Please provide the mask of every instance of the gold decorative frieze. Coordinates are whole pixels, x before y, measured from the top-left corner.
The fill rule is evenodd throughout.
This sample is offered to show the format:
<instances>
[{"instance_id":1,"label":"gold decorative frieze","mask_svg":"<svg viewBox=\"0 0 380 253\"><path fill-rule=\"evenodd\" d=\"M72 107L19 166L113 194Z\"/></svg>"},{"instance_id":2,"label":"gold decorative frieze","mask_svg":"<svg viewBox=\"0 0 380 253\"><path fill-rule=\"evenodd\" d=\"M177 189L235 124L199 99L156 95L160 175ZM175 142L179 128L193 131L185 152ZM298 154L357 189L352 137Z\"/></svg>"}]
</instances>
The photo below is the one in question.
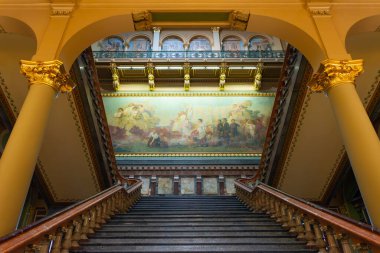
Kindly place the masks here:
<instances>
[{"instance_id":1,"label":"gold decorative frieze","mask_svg":"<svg viewBox=\"0 0 380 253\"><path fill-rule=\"evenodd\" d=\"M117 157L261 157L261 153L256 152L254 153L204 153L186 152L182 153L178 152L176 153L115 153L116 158Z\"/></svg>"},{"instance_id":2,"label":"gold decorative frieze","mask_svg":"<svg viewBox=\"0 0 380 253\"><path fill-rule=\"evenodd\" d=\"M309 88L314 92L319 92L326 91L331 88L343 84L354 84L356 77L363 72L363 59L355 60L335 60L327 59L321 63L321 65L318 71L312 78L308 84Z\"/></svg>"},{"instance_id":3,"label":"gold decorative frieze","mask_svg":"<svg viewBox=\"0 0 380 253\"><path fill-rule=\"evenodd\" d=\"M7 33L3 26L0 25L0 34L2 33L6 34L4 33Z\"/></svg>"},{"instance_id":4,"label":"gold decorative frieze","mask_svg":"<svg viewBox=\"0 0 380 253\"><path fill-rule=\"evenodd\" d=\"M155 93L149 92L115 92L113 93L102 93L102 97L157 97L204 97L202 96L221 97L225 96L227 97L231 96L256 97L275 97L276 93L272 92L153 92Z\"/></svg>"},{"instance_id":5,"label":"gold decorative frieze","mask_svg":"<svg viewBox=\"0 0 380 253\"><path fill-rule=\"evenodd\" d=\"M30 86L35 84L40 85L47 85L51 87L58 92L65 93L70 92L74 89L76 85L70 78L69 74L67 74L63 66L62 62L58 60L48 61L31 61L21 60L21 73L28 79Z\"/></svg>"},{"instance_id":6,"label":"gold decorative frieze","mask_svg":"<svg viewBox=\"0 0 380 253\"><path fill-rule=\"evenodd\" d=\"M51 7L51 16L69 16L72 12L74 8L74 5L72 4L52 4Z\"/></svg>"}]
</instances>

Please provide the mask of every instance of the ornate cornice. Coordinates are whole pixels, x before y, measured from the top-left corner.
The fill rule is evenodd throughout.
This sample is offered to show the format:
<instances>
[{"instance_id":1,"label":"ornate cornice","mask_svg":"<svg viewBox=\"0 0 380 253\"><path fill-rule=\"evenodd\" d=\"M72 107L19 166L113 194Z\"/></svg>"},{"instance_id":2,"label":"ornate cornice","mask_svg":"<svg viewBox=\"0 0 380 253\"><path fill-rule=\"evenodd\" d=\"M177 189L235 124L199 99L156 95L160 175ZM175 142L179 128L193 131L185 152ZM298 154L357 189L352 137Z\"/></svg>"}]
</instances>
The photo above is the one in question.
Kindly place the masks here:
<instances>
[{"instance_id":1,"label":"ornate cornice","mask_svg":"<svg viewBox=\"0 0 380 253\"><path fill-rule=\"evenodd\" d=\"M62 62L58 60L48 61L33 61L21 60L21 72L28 80L30 85L38 84L39 85L46 85L52 87L56 92L66 93L70 92L74 89L76 85L70 78L69 74L67 74L63 66Z\"/></svg>"},{"instance_id":2,"label":"ornate cornice","mask_svg":"<svg viewBox=\"0 0 380 253\"><path fill-rule=\"evenodd\" d=\"M309 88L314 92L320 92L325 91L336 86L344 84L354 84L355 78L363 72L363 59L355 60L335 60L327 59L321 63L321 66L316 74L314 74L312 78L308 84Z\"/></svg>"},{"instance_id":3,"label":"ornate cornice","mask_svg":"<svg viewBox=\"0 0 380 253\"><path fill-rule=\"evenodd\" d=\"M51 7L51 16L69 16L72 12L74 8L74 5L72 4L52 4Z\"/></svg>"}]
</instances>

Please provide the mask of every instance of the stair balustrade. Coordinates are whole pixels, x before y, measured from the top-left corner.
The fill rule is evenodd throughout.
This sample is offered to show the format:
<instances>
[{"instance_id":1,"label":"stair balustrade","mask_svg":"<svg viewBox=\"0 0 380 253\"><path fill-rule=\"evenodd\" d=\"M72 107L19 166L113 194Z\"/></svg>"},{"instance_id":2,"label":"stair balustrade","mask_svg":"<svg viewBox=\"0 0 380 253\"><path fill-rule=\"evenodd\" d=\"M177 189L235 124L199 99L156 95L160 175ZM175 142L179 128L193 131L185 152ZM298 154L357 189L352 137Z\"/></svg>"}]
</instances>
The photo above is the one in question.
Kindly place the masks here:
<instances>
[{"instance_id":1,"label":"stair balustrade","mask_svg":"<svg viewBox=\"0 0 380 253\"><path fill-rule=\"evenodd\" d=\"M0 238L0 253L14 252L37 253L68 253L70 249L79 247L79 240L87 240L87 235L92 234L98 229L112 216L117 213L125 213L140 199L142 182L136 179L125 179L124 182L110 188L87 199L62 210L55 214L14 232L4 237Z\"/></svg>"},{"instance_id":2,"label":"stair balustrade","mask_svg":"<svg viewBox=\"0 0 380 253\"><path fill-rule=\"evenodd\" d=\"M337 253L341 252L345 253L380 252L380 231L377 229L366 224L356 221L310 202L303 200L282 192L258 181L255 179L239 179L235 181L236 195L239 200L252 210L257 211L264 211L278 222L299 240L307 241L307 247L317 249L322 253L326 252L331 253Z\"/></svg>"}]
</instances>

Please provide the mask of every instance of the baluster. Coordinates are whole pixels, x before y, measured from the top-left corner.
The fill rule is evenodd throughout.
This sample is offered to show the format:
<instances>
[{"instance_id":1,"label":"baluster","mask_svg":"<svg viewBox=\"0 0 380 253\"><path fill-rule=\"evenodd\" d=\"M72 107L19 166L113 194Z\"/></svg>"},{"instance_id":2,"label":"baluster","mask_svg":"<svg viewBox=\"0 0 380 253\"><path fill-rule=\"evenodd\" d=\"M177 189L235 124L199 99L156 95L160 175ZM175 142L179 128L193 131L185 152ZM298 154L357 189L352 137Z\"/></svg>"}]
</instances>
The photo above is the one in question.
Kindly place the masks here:
<instances>
[{"instance_id":1,"label":"baluster","mask_svg":"<svg viewBox=\"0 0 380 253\"><path fill-rule=\"evenodd\" d=\"M340 233L338 234L336 234L335 237L338 241L340 241L343 253L354 253L354 251L350 244L348 236Z\"/></svg>"},{"instance_id":2,"label":"baluster","mask_svg":"<svg viewBox=\"0 0 380 253\"><path fill-rule=\"evenodd\" d=\"M271 215L271 218L276 219L280 217L281 217L280 202L277 200L275 200L275 211L273 215Z\"/></svg>"},{"instance_id":3,"label":"baluster","mask_svg":"<svg viewBox=\"0 0 380 253\"><path fill-rule=\"evenodd\" d=\"M328 245L328 253L339 253L340 251L337 243L334 236L334 232L332 228L330 227L324 226L320 228L324 231L325 231L327 241Z\"/></svg>"},{"instance_id":4,"label":"baluster","mask_svg":"<svg viewBox=\"0 0 380 253\"><path fill-rule=\"evenodd\" d=\"M318 222L315 222L313 225L314 232L315 236L315 246L319 249L319 253L327 253L326 248L326 243L323 238L322 236L322 232L320 226Z\"/></svg>"},{"instance_id":5,"label":"baluster","mask_svg":"<svg viewBox=\"0 0 380 253\"><path fill-rule=\"evenodd\" d=\"M77 220L73 220L73 227L74 225L73 232L71 238L71 247L74 248L78 248L79 246L78 240L79 242L81 235L81 222L76 219Z\"/></svg>"},{"instance_id":6,"label":"baluster","mask_svg":"<svg viewBox=\"0 0 380 253\"><path fill-rule=\"evenodd\" d=\"M42 239L38 241L39 242L31 245L28 245L25 250L24 253L37 253L35 252L42 253L49 253L49 248L51 240L51 239L46 238L42 238ZM50 235L49 238L51 238Z\"/></svg>"},{"instance_id":7,"label":"baluster","mask_svg":"<svg viewBox=\"0 0 380 253\"><path fill-rule=\"evenodd\" d=\"M58 228L56 231L53 245L51 253L60 253L61 251L62 245L62 241L63 233L62 228Z\"/></svg>"},{"instance_id":8,"label":"baluster","mask_svg":"<svg viewBox=\"0 0 380 253\"><path fill-rule=\"evenodd\" d=\"M112 196L108 199L107 200L107 204L108 208L107 206L108 210L108 215L111 216L115 215L115 212L113 204L113 196Z\"/></svg>"},{"instance_id":9,"label":"baluster","mask_svg":"<svg viewBox=\"0 0 380 253\"><path fill-rule=\"evenodd\" d=\"M296 226L296 225L295 221L293 217L294 209L288 206L286 213L287 217L286 216L286 221L282 226L283 228L288 229L290 230L295 228Z\"/></svg>"},{"instance_id":10,"label":"baluster","mask_svg":"<svg viewBox=\"0 0 380 253\"><path fill-rule=\"evenodd\" d=\"M267 212L265 212L269 215L273 215L276 211L275 210L275 201L273 197L271 197L269 198L270 206Z\"/></svg>"},{"instance_id":11,"label":"baluster","mask_svg":"<svg viewBox=\"0 0 380 253\"><path fill-rule=\"evenodd\" d=\"M87 234L89 233L89 215L87 211L86 213L82 214L81 217L82 222L81 231L80 240L88 240Z\"/></svg>"},{"instance_id":12,"label":"baluster","mask_svg":"<svg viewBox=\"0 0 380 253\"><path fill-rule=\"evenodd\" d=\"M267 212L270 208L270 202L269 198L270 200L269 194L265 194L263 198L263 205L262 210L263 212Z\"/></svg>"},{"instance_id":13,"label":"baluster","mask_svg":"<svg viewBox=\"0 0 380 253\"><path fill-rule=\"evenodd\" d=\"M303 214L298 211L295 215L295 224L297 225L288 232L292 233L296 233L297 235L297 239L300 240L306 240L305 235L305 231L304 226L302 222L302 220Z\"/></svg>"},{"instance_id":14,"label":"baluster","mask_svg":"<svg viewBox=\"0 0 380 253\"><path fill-rule=\"evenodd\" d=\"M105 223L105 221L102 217L102 207L99 205L97 205L96 208L96 224L97 222L100 226L102 226L100 225Z\"/></svg>"},{"instance_id":15,"label":"baluster","mask_svg":"<svg viewBox=\"0 0 380 253\"><path fill-rule=\"evenodd\" d=\"M280 212L279 216L276 220L276 222L281 223L285 223L287 218L286 213L286 205L282 203L280 205Z\"/></svg>"},{"instance_id":16,"label":"baluster","mask_svg":"<svg viewBox=\"0 0 380 253\"><path fill-rule=\"evenodd\" d=\"M305 238L307 242L307 246L310 247L315 247L316 245L314 238L315 238L313 233L311 229L311 226L314 222L314 220L307 217L304 220L305 234Z\"/></svg>"},{"instance_id":17,"label":"baluster","mask_svg":"<svg viewBox=\"0 0 380 253\"><path fill-rule=\"evenodd\" d=\"M101 216L104 221L107 222L105 221L110 219L110 215L109 217L107 207L106 201L104 201L100 204L101 210L102 216Z\"/></svg>"},{"instance_id":18,"label":"baluster","mask_svg":"<svg viewBox=\"0 0 380 253\"><path fill-rule=\"evenodd\" d=\"M93 231L97 229L101 227L100 226L96 221L96 207L92 207L90 210L90 218L89 229L88 233L92 234L96 232L95 231Z\"/></svg>"},{"instance_id":19,"label":"baluster","mask_svg":"<svg viewBox=\"0 0 380 253\"><path fill-rule=\"evenodd\" d=\"M65 232L64 240L63 240L62 244L61 253L69 253L69 249L71 248L73 226L71 225L67 226L69 227L62 227L62 231Z\"/></svg>"}]
</instances>

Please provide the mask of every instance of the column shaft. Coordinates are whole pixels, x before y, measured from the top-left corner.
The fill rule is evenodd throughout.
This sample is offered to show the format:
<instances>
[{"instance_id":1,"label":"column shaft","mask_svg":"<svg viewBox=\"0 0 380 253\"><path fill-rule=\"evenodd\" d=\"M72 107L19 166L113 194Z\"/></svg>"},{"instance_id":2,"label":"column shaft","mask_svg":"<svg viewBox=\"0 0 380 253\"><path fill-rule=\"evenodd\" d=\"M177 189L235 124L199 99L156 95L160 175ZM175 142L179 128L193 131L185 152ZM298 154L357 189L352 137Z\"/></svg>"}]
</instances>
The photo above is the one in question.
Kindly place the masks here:
<instances>
[{"instance_id":1,"label":"column shaft","mask_svg":"<svg viewBox=\"0 0 380 253\"><path fill-rule=\"evenodd\" d=\"M20 114L13 129L0 161L0 215L1 219L0 228L0 236L4 235L11 232L15 229L28 191L43 138L43 134L47 123L49 114L56 92L53 88L46 85L33 84L30 88L21 110Z\"/></svg>"},{"instance_id":2,"label":"column shaft","mask_svg":"<svg viewBox=\"0 0 380 253\"><path fill-rule=\"evenodd\" d=\"M343 84L326 90L340 129L345 147L347 152L363 199L372 221L376 227L380 228L380 151L380 143L377 135L355 89L354 85L350 84Z\"/></svg>"}]
</instances>

